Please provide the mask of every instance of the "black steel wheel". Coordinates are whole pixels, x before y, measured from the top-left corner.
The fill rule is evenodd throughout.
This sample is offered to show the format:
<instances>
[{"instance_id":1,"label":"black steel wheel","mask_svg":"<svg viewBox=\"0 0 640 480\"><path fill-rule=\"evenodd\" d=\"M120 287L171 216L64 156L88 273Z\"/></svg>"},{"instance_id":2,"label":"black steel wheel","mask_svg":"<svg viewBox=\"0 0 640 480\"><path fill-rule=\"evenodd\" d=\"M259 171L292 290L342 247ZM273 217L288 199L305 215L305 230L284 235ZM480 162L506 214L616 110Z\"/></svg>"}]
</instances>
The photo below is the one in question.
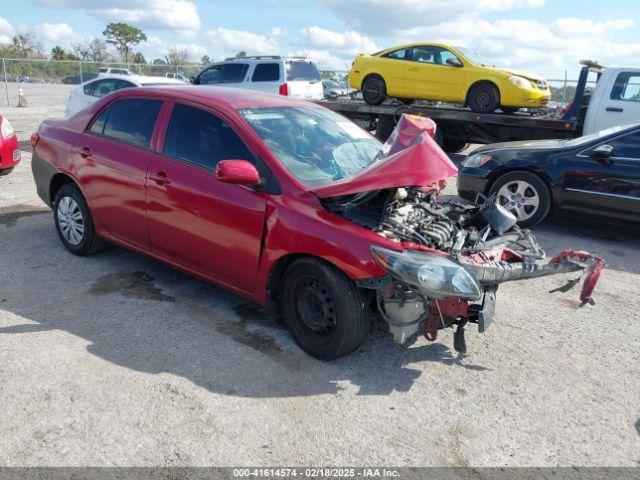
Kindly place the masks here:
<instances>
[{"instance_id":1,"label":"black steel wheel","mask_svg":"<svg viewBox=\"0 0 640 480\"><path fill-rule=\"evenodd\" d=\"M500 105L500 95L496 86L489 83L480 83L473 86L469 92L468 97L468 105L474 113L490 113L495 111Z\"/></svg>"},{"instance_id":2,"label":"black steel wheel","mask_svg":"<svg viewBox=\"0 0 640 480\"><path fill-rule=\"evenodd\" d=\"M362 90L363 98L368 105L378 105L384 102L386 98L386 86L384 80L377 76L369 76L363 81Z\"/></svg>"},{"instance_id":3,"label":"black steel wheel","mask_svg":"<svg viewBox=\"0 0 640 480\"><path fill-rule=\"evenodd\" d=\"M283 284L282 301L284 319L294 338L301 348L314 357L325 360L332 360L351 353L361 345L370 330L370 319L366 313L364 297L360 289L340 271L322 261L311 258L303 258L293 263L286 272Z\"/></svg>"}]
</instances>

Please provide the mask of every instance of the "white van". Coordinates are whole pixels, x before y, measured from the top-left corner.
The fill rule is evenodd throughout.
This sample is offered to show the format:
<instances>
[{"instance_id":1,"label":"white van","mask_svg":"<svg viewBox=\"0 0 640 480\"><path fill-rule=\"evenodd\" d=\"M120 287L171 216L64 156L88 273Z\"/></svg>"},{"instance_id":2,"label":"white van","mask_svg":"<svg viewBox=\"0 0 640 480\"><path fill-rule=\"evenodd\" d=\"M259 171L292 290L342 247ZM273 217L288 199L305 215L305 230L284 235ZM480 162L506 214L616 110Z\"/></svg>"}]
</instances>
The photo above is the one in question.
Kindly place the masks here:
<instances>
[{"instance_id":1,"label":"white van","mask_svg":"<svg viewBox=\"0 0 640 480\"><path fill-rule=\"evenodd\" d=\"M239 88L245 88L310 100L319 100L323 98L323 88L320 74L315 64L305 58L297 57L263 56L228 58L224 61L214 63L206 67L195 77L190 80L196 85L212 85Z\"/></svg>"}]
</instances>

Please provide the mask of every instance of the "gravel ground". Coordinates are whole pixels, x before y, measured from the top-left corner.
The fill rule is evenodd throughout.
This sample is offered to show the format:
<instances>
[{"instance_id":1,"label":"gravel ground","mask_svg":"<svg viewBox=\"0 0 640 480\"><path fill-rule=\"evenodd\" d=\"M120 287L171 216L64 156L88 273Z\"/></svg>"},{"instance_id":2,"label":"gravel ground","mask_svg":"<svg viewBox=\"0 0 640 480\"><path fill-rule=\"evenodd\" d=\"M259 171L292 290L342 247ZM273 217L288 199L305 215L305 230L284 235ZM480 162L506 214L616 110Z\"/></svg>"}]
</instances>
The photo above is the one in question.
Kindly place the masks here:
<instances>
[{"instance_id":1,"label":"gravel ground","mask_svg":"<svg viewBox=\"0 0 640 480\"><path fill-rule=\"evenodd\" d=\"M15 171L0 182L0 466L30 466L323 465L466 466L639 466L640 458L640 326L635 315L640 308L640 233L554 218L535 230L542 244L551 254L567 245L599 252L610 263L596 292L596 306L579 308L576 292L547 294L566 279L555 277L505 285L499 291L495 322L485 335L467 329L468 357L457 356L452 349L452 331L444 331L433 344L421 338L407 348L395 345L381 326L356 354L327 364L304 355L274 318L239 297L182 274L148 258L115 247L88 259L67 254L57 239L50 215L35 194L28 153ZM40 103L53 102L54 96L38 95L33 90L30 108L10 111L18 130L30 134L37 125ZM62 113L57 104L46 113Z\"/></svg>"}]
</instances>

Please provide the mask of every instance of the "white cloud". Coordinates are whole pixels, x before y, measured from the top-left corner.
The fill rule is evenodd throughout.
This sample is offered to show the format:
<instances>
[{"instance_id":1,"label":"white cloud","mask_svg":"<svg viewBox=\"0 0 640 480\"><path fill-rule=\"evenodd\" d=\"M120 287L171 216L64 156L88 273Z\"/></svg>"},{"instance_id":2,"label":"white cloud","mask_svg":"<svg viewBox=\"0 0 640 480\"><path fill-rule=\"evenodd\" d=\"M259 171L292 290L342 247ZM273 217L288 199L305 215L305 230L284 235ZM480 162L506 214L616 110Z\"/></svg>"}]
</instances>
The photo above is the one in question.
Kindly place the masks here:
<instances>
[{"instance_id":1,"label":"white cloud","mask_svg":"<svg viewBox=\"0 0 640 480\"><path fill-rule=\"evenodd\" d=\"M186 50L189 54L190 61L197 61L204 55L209 53L207 48L203 45L192 43L170 43L156 36L151 35L147 37L147 41L140 44L136 49L144 54L147 60L151 61L156 58L163 58L168 53L170 49L174 48L178 50Z\"/></svg>"},{"instance_id":2,"label":"white cloud","mask_svg":"<svg viewBox=\"0 0 640 480\"><path fill-rule=\"evenodd\" d=\"M440 23L465 16L469 17L497 11L504 11L522 7L535 7L543 5L547 0L348 0L316 0L317 3L329 9L344 22L349 28L362 32L374 32L378 35L393 35L401 33L404 29L436 25Z\"/></svg>"},{"instance_id":3,"label":"white cloud","mask_svg":"<svg viewBox=\"0 0 640 480\"><path fill-rule=\"evenodd\" d=\"M77 36L71 27L66 23L51 24L51 23L46 22L35 27L36 34L47 42L47 43L55 45L68 46L73 42L77 40Z\"/></svg>"},{"instance_id":4,"label":"white cloud","mask_svg":"<svg viewBox=\"0 0 640 480\"><path fill-rule=\"evenodd\" d=\"M83 10L95 17L108 22L128 22L142 28L157 29L190 30L199 30L201 26L201 21L197 11L197 7L193 1L187 0L111 0L106 2L102 0L36 0L41 5L58 8Z\"/></svg>"},{"instance_id":5,"label":"white cloud","mask_svg":"<svg viewBox=\"0 0 640 480\"><path fill-rule=\"evenodd\" d=\"M235 30L220 27L206 32L205 37L212 46L214 51L218 56L223 55L233 55L241 51L245 51L248 55L269 54L279 54L279 48L278 37L282 35L283 31L280 27L275 27L267 35L261 35L247 31Z\"/></svg>"},{"instance_id":6,"label":"white cloud","mask_svg":"<svg viewBox=\"0 0 640 480\"><path fill-rule=\"evenodd\" d=\"M601 35L606 32L620 31L634 26L634 21L630 18L601 21L597 21L579 18L559 18L552 23L552 28L558 35L565 36L585 36L586 32L595 35Z\"/></svg>"},{"instance_id":7,"label":"white cloud","mask_svg":"<svg viewBox=\"0 0 640 480\"><path fill-rule=\"evenodd\" d=\"M307 28L303 28L300 32L305 40L305 44L314 48L326 48L344 51L354 54L362 51L371 53L380 49L374 41L363 35L354 31L348 30L344 32L338 32L326 29L316 26L312 26Z\"/></svg>"},{"instance_id":8,"label":"white cloud","mask_svg":"<svg viewBox=\"0 0 640 480\"><path fill-rule=\"evenodd\" d=\"M7 43L11 41L11 38L14 33L14 30L11 24L4 18L0 17L0 43Z\"/></svg>"}]
</instances>

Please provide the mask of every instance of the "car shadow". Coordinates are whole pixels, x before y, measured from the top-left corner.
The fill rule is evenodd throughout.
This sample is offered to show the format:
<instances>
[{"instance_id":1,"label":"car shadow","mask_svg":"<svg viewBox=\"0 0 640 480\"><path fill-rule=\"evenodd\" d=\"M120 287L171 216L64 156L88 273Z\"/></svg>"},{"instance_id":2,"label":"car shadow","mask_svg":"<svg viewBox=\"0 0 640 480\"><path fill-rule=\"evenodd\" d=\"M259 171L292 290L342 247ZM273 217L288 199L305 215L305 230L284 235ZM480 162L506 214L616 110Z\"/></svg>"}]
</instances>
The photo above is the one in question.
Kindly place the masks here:
<instances>
[{"instance_id":1,"label":"car shadow","mask_svg":"<svg viewBox=\"0 0 640 480\"><path fill-rule=\"evenodd\" d=\"M5 279L0 287L0 309L16 314L24 323L0 327L0 335L25 335L56 330L64 331L89 341L88 352L114 364L140 372L157 374L165 372L183 377L215 393L248 397L285 397L328 394L355 387L360 395L385 395L395 391L408 391L423 372L411 365L430 361L437 368L462 368L479 375L487 368L455 353L444 343L419 340L409 347L394 345L382 322L377 322L372 334L356 353L333 362L323 362L310 357L297 347L278 318L246 300L223 289L184 274L142 255L113 246L93 257L75 257L64 250L56 237L49 214L23 212L12 214L10 221L3 222L0 214L0 259Z\"/></svg>"}]
</instances>

